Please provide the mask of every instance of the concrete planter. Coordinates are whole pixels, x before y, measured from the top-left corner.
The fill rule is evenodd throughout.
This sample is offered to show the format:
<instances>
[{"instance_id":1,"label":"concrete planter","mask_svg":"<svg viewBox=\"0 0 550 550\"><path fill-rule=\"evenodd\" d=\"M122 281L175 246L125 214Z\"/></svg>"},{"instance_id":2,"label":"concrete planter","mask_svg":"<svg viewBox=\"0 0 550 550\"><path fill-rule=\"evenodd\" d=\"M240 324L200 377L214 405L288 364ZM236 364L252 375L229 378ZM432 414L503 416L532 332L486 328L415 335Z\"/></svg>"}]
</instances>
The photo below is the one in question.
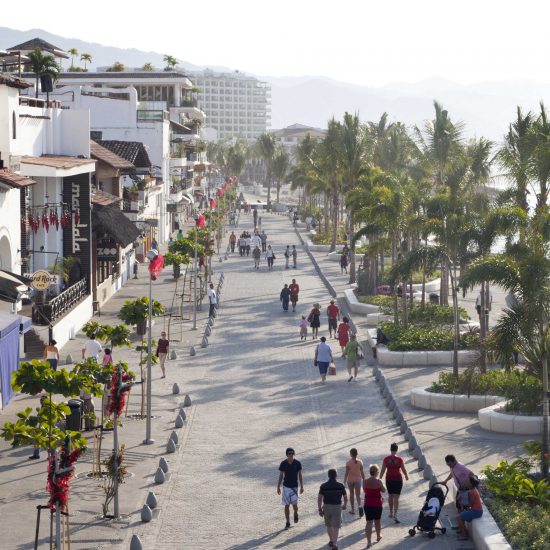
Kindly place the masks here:
<instances>
[{"instance_id":1,"label":"concrete planter","mask_svg":"<svg viewBox=\"0 0 550 550\"><path fill-rule=\"evenodd\" d=\"M384 322L393 320L393 316L391 315L384 314L380 313L369 313L371 314L367 314L367 318L366 321L368 325L376 326Z\"/></svg>"},{"instance_id":2,"label":"concrete planter","mask_svg":"<svg viewBox=\"0 0 550 550\"><path fill-rule=\"evenodd\" d=\"M504 433L523 435L538 435L542 434L543 428L543 416L527 416L508 414L503 413L503 403L497 403L497 404L478 410L478 418L481 428L491 432Z\"/></svg>"},{"instance_id":3,"label":"concrete planter","mask_svg":"<svg viewBox=\"0 0 550 550\"><path fill-rule=\"evenodd\" d=\"M375 305L369 304L365 304L360 302L352 289L346 289L344 292L344 298L350 310L354 313L360 313L364 314L377 313L380 311L380 307Z\"/></svg>"},{"instance_id":4,"label":"concrete planter","mask_svg":"<svg viewBox=\"0 0 550 550\"><path fill-rule=\"evenodd\" d=\"M480 410L506 400L500 396L480 395L472 395L469 397L465 395L442 394L438 393L430 392L423 388L413 388L410 393L411 404L416 408L438 411L465 413L476 413Z\"/></svg>"},{"instance_id":5,"label":"concrete planter","mask_svg":"<svg viewBox=\"0 0 550 550\"><path fill-rule=\"evenodd\" d=\"M339 262L340 260L341 254L337 252L329 252L328 256L327 254L327 259L330 261ZM362 261L363 255L359 254L355 254L356 263Z\"/></svg>"},{"instance_id":6,"label":"concrete planter","mask_svg":"<svg viewBox=\"0 0 550 550\"><path fill-rule=\"evenodd\" d=\"M379 345L376 352L379 365L390 366L401 366L405 367L414 366L435 366L448 365L452 364L452 351L415 351L401 352L389 351L387 346ZM478 356L478 352L474 350L460 350L458 353L458 364L462 366L471 364Z\"/></svg>"},{"instance_id":7,"label":"concrete planter","mask_svg":"<svg viewBox=\"0 0 550 550\"><path fill-rule=\"evenodd\" d=\"M327 252L327 254L330 250L330 245L317 245L312 242L311 239L307 238L305 240L305 244L307 248L310 252Z\"/></svg>"}]
</instances>

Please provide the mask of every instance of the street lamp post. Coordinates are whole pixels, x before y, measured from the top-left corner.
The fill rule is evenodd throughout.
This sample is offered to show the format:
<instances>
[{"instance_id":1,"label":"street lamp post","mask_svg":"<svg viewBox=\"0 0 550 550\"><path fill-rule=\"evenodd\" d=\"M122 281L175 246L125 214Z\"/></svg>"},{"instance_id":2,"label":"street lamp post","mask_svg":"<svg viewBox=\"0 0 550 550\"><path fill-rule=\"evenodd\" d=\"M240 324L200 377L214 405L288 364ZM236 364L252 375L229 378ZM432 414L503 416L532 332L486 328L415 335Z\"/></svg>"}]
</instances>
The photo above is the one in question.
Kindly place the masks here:
<instances>
[{"instance_id":1,"label":"street lamp post","mask_svg":"<svg viewBox=\"0 0 550 550\"><path fill-rule=\"evenodd\" d=\"M549 402L550 396L548 374L548 352L547 348L548 340L547 336L548 328L548 322L542 322L543 332L543 354L542 361L543 403L543 427L541 451L541 471L544 479L548 479L550 474L549 453L550 434L549 427Z\"/></svg>"},{"instance_id":2,"label":"street lamp post","mask_svg":"<svg viewBox=\"0 0 550 550\"><path fill-rule=\"evenodd\" d=\"M151 402L152 398L152 279L153 281L151 272L149 275L149 288L148 313L147 364L146 398L146 435L143 443L147 445L153 444L154 440L151 436L151 422L152 406ZM154 260L158 254L157 250L152 249L147 252L147 259L150 261Z\"/></svg>"},{"instance_id":3,"label":"street lamp post","mask_svg":"<svg viewBox=\"0 0 550 550\"><path fill-rule=\"evenodd\" d=\"M195 221L195 228L194 251L194 259L193 282L193 319L192 330L196 330L197 312L197 273L198 265L197 261L198 251L198 225L197 227L198 216L196 213L194 217Z\"/></svg>"}]
</instances>

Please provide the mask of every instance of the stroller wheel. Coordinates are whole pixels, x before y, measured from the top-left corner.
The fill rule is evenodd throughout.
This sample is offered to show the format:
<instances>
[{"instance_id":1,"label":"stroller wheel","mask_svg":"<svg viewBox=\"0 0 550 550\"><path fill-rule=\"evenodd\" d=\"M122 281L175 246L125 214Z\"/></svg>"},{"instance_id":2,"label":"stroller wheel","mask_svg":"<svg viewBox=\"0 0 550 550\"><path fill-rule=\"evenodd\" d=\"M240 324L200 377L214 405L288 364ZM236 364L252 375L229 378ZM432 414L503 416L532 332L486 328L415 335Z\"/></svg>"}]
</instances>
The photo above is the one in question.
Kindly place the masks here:
<instances>
[{"instance_id":1,"label":"stroller wheel","mask_svg":"<svg viewBox=\"0 0 550 550\"><path fill-rule=\"evenodd\" d=\"M441 533L444 534L445 534L447 529L444 527L441 529Z\"/></svg>"},{"instance_id":2,"label":"stroller wheel","mask_svg":"<svg viewBox=\"0 0 550 550\"><path fill-rule=\"evenodd\" d=\"M436 538L435 537L435 532L431 531L428 535L430 539Z\"/></svg>"},{"instance_id":3,"label":"stroller wheel","mask_svg":"<svg viewBox=\"0 0 550 550\"><path fill-rule=\"evenodd\" d=\"M409 529L409 534L412 538L413 535L414 537L416 533L415 529Z\"/></svg>"}]
</instances>

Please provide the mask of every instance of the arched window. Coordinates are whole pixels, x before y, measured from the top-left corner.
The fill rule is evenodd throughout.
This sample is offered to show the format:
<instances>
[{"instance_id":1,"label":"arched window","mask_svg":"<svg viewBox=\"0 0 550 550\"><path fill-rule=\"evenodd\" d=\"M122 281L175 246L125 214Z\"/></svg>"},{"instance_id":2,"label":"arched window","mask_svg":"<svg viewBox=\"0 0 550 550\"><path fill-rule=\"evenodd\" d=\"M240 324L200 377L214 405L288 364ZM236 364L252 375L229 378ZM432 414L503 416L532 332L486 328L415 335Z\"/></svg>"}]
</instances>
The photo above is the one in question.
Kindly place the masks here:
<instances>
[{"instance_id":1,"label":"arched window","mask_svg":"<svg viewBox=\"0 0 550 550\"><path fill-rule=\"evenodd\" d=\"M16 114L14 110L12 113L12 139L16 139L17 137L17 131L16 118Z\"/></svg>"}]
</instances>

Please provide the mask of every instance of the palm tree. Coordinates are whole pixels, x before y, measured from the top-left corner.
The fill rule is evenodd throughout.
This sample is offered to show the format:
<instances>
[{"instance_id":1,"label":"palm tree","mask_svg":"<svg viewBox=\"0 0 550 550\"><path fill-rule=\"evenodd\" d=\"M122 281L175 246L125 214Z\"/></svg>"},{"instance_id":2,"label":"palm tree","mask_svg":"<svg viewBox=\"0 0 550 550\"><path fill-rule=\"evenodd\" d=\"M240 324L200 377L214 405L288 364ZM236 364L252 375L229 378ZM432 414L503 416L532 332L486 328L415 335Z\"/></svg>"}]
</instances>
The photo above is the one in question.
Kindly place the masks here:
<instances>
[{"instance_id":1,"label":"palm tree","mask_svg":"<svg viewBox=\"0 0 550 550\"><path fill-rule=\"evenodd\" d=\"M35 89L35 97L38 98L39 82L41 76L50 76L55 81L60 70L60 68L53 55L47 54L45 55L38 47L28 54L30 62L30 69L35 75L36 80Z\"/></svg>"},{"instance_id":2,"label":"palm tree","mask_svg":"<svg viewBox=\"0 0 550 550\"><path fill-rule=\"evenodd\" d=\"M77 49L73 47L68 50L68 52L71 56L71 65L69 69L70 70L74 70L75 66L74 63L74 59L79 53Z\"/></svg>"},{"instance_id":3,"label":"palm tree","mask_svg":"<svg viewBox=\"0 0 550 550\"><path fill-rule=\"evenodd\" d=\"M274 135L269 133L263 133L257 138L256 145L257 153L265 163L266 167L266 176L268 192L267 193L267 206L269 210L271 207L271 190L273 170L273 161L275 154L277 141Z\"/></svg>"},{"instance_id":4,"label":"palm tree","mask_svg":"<svg viewBox=\"0 0 550 550\"><path fill-rule=\"evenodd\" d=\"M287 174L289 165L289 157L288 153L286 149L283 145L279 144L276 149L276 151L273 160L273 175L276 181L276 203L279 203L281 185L285 178Z\"/></svg>"},{"instance_id":5,"label":"palm tree","mask_svg":"<svg viewBox=\"0 0 550 550\"><path fill-rule=\"evenodd\" d=\"M148 62L147 63L143 63L145 64L140 68L144 71L151 72L154 70L154 67L152 63Z\"/></svg>"},{"instance_id":6,"label":"palm tree","mask_svg":"<svg viewBox=\"0 0 550 550\"><path fill-rule=\"evenodd\" d=\"M164 54L163 59L166 64L164 71L170 71L174 69L178 62L176 58L170 55L165 55Z\"/></svg>"},{"instance_id":7,"label":"palm tree","mask_svg":"<svg viewBox=\"0 0 550 550\"><path fill-rule=\"evenodd\" d=\"M242 173L245 166L247 153L246 148L246 144L239 140L235 144L229 147L227 151L227 162L225 163L227 170L230 174L230 175L239 177Z\"/></svg>"},{"instance_id":8,"label":"palm tree","mask_svg":"<svg viewBox=\"0 0 550 550\"><path fill-rule=\"evenodd\" d=\"M123 63L116 61L106 70L109 72L124 72L125 70L125 66Z\"/></svg>"},{"instance_id":9,"label":"palm tree","mask_svg":"<svg viewBox=\"0 0 550 550\"><path fill-rule=\"evenodd\" d=\"M88 53L82 53L79 60L84 61L84 71L88 70L87 69L87 63L91 63L92 61L92 55Z\"/></svg>"}]
</instances>

